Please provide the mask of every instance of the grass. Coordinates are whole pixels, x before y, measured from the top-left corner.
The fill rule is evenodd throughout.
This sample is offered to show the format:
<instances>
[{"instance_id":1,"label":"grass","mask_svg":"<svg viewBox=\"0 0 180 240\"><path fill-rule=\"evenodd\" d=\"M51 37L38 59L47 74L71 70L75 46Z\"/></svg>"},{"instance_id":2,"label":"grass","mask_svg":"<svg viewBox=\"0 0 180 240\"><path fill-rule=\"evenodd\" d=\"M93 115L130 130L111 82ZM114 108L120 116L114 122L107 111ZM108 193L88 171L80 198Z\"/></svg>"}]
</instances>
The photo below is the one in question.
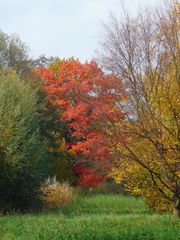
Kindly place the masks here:
<instances>
[{"instance_id":1,"label":"grass","mask_svg":"<svg viewBox=\"0 0 180 240\"><path fill-rule=\"evenodd\" d=\"M62 211L63 214L77 215L86 214L116 214L137 213L144 213L148 211L148 210L144 203L143 199L139 198L123 196L115 195L95 194L97 195L87 196L79 196L74 203L68 206L63 208Z\"/></svg>"},{"instance_id":2,"label":"grass","mask_svg":"<svg viewBox=\"0 0 180 240\"><path fill-rule=\"evenodd\" d=\"M141 240L145 239L150 240L180 240L180 221L176 220L173 220L169 214L150 214L147 209L142 199L135 199L137 198L123 196L95 195L96 196L82 197L78 197L75 202L61 210L58 210L53 212L36 215L31 214L25 215L1 216L0 219L0 239L5 240L83 240Z\"/></svg>"}]
</instances>

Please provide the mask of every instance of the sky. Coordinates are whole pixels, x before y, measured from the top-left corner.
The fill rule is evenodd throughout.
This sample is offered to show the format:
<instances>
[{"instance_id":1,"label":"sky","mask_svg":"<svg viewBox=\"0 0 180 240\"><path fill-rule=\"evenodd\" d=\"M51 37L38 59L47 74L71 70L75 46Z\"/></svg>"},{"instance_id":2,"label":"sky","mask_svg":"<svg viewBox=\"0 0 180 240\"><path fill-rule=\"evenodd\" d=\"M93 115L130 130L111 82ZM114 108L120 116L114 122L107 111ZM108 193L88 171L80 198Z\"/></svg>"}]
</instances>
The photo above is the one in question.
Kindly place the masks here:
<instances>
[{"instance_id":1,"label":"sky","mask_svg":"<svg viewBox=\"0 0 180 240\"><path fill-rule=\"evenodd\" d=\"M34 58L43 54L47 56L58 56L61 58L68 58L73 56L80 59L82 61L89 60L95 56L96 49L98 49L102 34L102 22L108 22L110 12L114 12L117 16L119 7L119 0L0 0L0 30L9 34L16 33L22 41L26 43L30 50L29 55ZM154 6L163 1L159 0L121 0L130 13L134 15L138 8L146 6L147 7Z\"/></svg>"}]
</instances>

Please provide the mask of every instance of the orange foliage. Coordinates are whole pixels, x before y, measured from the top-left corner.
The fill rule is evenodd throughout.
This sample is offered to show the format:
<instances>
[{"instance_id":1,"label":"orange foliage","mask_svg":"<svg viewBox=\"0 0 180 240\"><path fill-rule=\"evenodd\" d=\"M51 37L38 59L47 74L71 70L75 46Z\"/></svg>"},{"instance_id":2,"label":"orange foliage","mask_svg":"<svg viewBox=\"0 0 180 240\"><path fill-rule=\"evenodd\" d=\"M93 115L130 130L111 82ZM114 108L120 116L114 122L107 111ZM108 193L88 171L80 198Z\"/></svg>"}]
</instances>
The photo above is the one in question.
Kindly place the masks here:
<instances>
[{"instance_id":1,"label":"orange foliage","mask_svg":"<svg viewBox=\"0 0 180 240\"><path fill-rule=\"evenodd\" d=\"M73 129L73 136L75 137L76 141L72 143L71 149L76 152L85 155L89 159L101 160L107 162L110 160L110 143L106 133L108 129L107 127L109 121L118 121L124 117L124 115L120 110L118 103L119 101L124 99L125 97L123 89L117 77L113 75L108 75L104 74L101 68L99 68L95 61L87 62L83 64L78 60L73 59L62 60L58 60L48 68L40 68L39 72L44 81L44 86L50 101L53 105L58 105L61 110L61 118L67 121L70 128Z\"/></svg>"}]
</instances>

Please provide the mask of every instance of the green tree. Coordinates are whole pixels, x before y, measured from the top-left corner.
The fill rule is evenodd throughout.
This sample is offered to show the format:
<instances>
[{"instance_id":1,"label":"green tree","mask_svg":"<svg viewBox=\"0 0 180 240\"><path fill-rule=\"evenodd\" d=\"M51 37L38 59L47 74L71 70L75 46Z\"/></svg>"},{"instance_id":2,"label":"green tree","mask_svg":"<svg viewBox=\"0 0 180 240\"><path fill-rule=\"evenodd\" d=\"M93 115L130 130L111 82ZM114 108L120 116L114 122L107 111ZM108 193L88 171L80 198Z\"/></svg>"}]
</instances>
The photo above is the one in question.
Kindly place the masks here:
<instances>
[{"instance_id":1,"label":"green tree","mask_svg":"<svg viewBox=\"0 0 180 240\"><path fill-rule=\"evenodd\" d=\"M46 152L42 143L39 131L39 121L37 115L37 94L35 90L33 90L29 83L26 83L17 77L12 70L2 72L0 79L0 154L0 209L4 211L24 211L39 207L39 193L40 186L43 180L47 175Z\"/></svg>"},{"instance_id":2,"label":"green tree","mask_svg":"<svg viewBox=\"0 0 180 240\"><path fill-rule=\"evenodd\" d=\"M32 74L29 75L31 79L29 82L32 86L32 87L36 89L37 95L37 110L36 115L39 120L39 131L41 140L46 150L47 163L48 163L50 170L49 175L52 177L56 176L58 181L67 181L71 183L75 183L76 178L73 172L74 158L73 154L69 153L67 143L71 143L75 139L72 136L72 131L67 125L66 121L61 118L61 110L59 107L55 106L50 103L47 95L44 91L43 86L43 81L38 77L36 73L34 75Z\"/></svg>"},{"instance_id":3,"label":"green tree","mask_svg":"<svg viewBox=\"0 0 180 240\"><path fill-rule=\"evenodd\" d=\"M33 61L29 58L28 53L28 49L26 45L20 40L18 36L14 34L10 35L7 34L1 31L0 32L0 68L13 68L18 74L22 75L29 71L32 67L33 65Z\"/></svg>"},{"instance_id":4,"label":"green tree","mask_svg":"<svg viewBox=\"0 0 180 240\"><path fill-rule=\"evenodd\" d=\"M46 150L46 165L47 163L52 170L48 173L52 176L56 175L58 179L62 181L67 180L72 182L71 177L72 170L73 158L69 155L68 151L61 151L62 147L60 145L64 138L67 142L71 142L71 130L67 126L65 122L60 117L59 109L51 104L47 98L47 94L44 92L44 88L41 79L37 76L36 71L36 67L47 67L56 59L52 57L47 57L44 55L39 56L37 59L31 59L28 55L28 49L26 45L19 39L17 35L9 35L4 33L0 31L0 70L5 73L8 69L12 69L20 76L21 80L29 84L36 93L36 99L37 97L36 106L36 116L39 122L39 129L40 139ZM69 161L70 158L72 161ZM74 179L74 175L72 178Z\"/></svg>"}]
</instances>

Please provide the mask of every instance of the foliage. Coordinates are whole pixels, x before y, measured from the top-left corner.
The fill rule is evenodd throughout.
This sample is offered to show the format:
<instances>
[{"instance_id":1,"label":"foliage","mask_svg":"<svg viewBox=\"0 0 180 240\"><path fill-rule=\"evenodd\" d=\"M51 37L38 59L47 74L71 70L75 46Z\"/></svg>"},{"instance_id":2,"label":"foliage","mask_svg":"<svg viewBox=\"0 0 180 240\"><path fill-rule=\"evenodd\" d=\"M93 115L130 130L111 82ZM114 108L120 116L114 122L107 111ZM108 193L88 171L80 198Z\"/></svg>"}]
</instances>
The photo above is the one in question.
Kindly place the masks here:
<instances>
[{"instance_id":1,"label":"foliage","mask_svg":"<svg viewBox=\"0 0 180 240\"><path fill-rule=\"evenodd\" d=\"M71 134L71 130L67 127L65 122L63 119L59 118L60 110L57 106L52 105L49 101L46 93L43 88L43 83L37 74L36 70L33 70L29 75L29 82L34 89L36 90L38 99L37 104L38 111L37 111L36 115L39 121L39 126L40 136L43 143L46 149L46 153L47 162L51 170L49 174L51 177L56 176L57 180L61 181L68 181L74 183L76 179L75 175L73 174L72 167L74 158L72 154L68 152L68 147L65 141L70 141Z\"/></svg>"},{"instance_id":2,"label":"foliage","mask_svg":"<svg viewBox=\"0 0 180 240\"><path fill-rule=\"evenodd\" d=\"M21 41L17 34L12 34L10 35L5 33L0 30L0 69L5 69L12 68L21 78L25 78L27 81L27 77L29 77L34 68L39 66L44 67L46 67L52 63L56 58L52 57L48 57L44 55L40 55L37 59L34 59L30 58L29 54L29 50L25 43Z\"/></svg>"},{"instance_id":3,"label":"foliage","mask_svg":"<svg viewBox=\"0 0 180 240\"><path fill-rule=\"evenodd\" d=\"M148 200L150 206L154 209L168 209L174 207L178 209L180 217L180 181L179 154L180 144L179 140L180 126L180 86L179 82L180 76L179 41L179 19L178 6L174 14L174 5L158 11L141 13L137 17L131 18L126 13L124 21L119 21L116 17L112 17L110 25L106 27L106 31L107 37L104 43L104 54L102 54L102 60L108 69L119 75L122 82L125 87L128 100L126 104L120 104L126 115L125 121L119 121L119 123L113 124L109 127L109 136L112 140L112 150L111 152L114 157L114 168L111 175L116 181L125 185L130 192L145 196Z\"/></svg>"},{"instance_id":4,"label":"foliage","mask_svg":"<svg viewBox=\"0 0 180 240\"><path fill-rule=\"evenodd\" d=\"M90 188L85 188L83 185L82 188L78 186L78 191L86 196L87 194L88 196L95 195L99 194L98 195L102 194L113 195L129 195L129 194L125 189L125 187L121 184L117 184L113 182L110 180L106 180L105 182L101 183Z\"/></svg>"},{"instance_id":5,"label":"foliage","mask_svg":"<svg viewBox=\"0 0 180 240\"><path fill-rule=\"evenodd\" d=\"M28 56L28 49L26 45L22 42L16 34L9 35L0 31L0 68L13 68L16 72L17 74L22 75L26 74L32 67L32 62Z\"/></svg>"},{"instance_id":6,"label":"foliage","mask_svg":"<svg viewBox=\"0 0 180 240\"><path fill-rule=\"evenodd\" d=\"M50 149L49 150L52 155L51 159L52 167L52 173L54 177L55 175L57 180L62 182L67 181L71 183L72 184L76 183L76 177L73 171L74 156L73 154L68 152L68 147L64 139L63 140L60 134L59 138L55 138L57 139L56 146L50 147Z\"/></svg>"},{"instance_id":7,"label":"foliage","mask_svg":"<svg viewBox=\"0 0 180 240\"><path fill-rule=\"evenodd\" d=\"M58 182L54 179L48 179L42 188L41 187L42 193L42 199L44 203L45 207L49 208L50 209L57 208L61 208L70 203L75 197L75 190L71 187L70 187L68 183L60 183Z\"/></svg>"},{"instance_id":8,"label":"foliage","mask_svg":"<svg viewBox=\"0 0 180 240\"><path fill-rule=\"evenodd\" d=\"M106 181L106 178L104 176L98 175L97 174L94 169L88 168L87 167L85 168L76 166L75 168L74 166L74 171L75 173L80 175L79 179L78 180L77 185L88 188L92 189L92 188L96 186L101 185Z\"/></svg>"},{"instance_id":9,"label":"foliage","mask_svg":"<svg viewBox=\"0 0 180 240\"><path fill-rule=\"evenodd\" d=\"M12 70L4 70L0 78L0 137L1 135L0 144L0 163L1 167L0 172L0 210L5 212L10 211L24 211L39 207L39 188L43 179L46 175L45 150L40 140L39 127L39 123L36 116L37 106L36 107L37 99L36 93L29 84L22 81L16 76Z\"/></svg>"},{"instance_id":10,"label":"foliage","mask_svg":"<svg viewBox=\"0 0 180 240\"><path fill-rule=\"evenodd\" d=\"M39 71L40 75L44 80L45 90L52 105L58 106L60 110L60 117L66 121L69 128L72 129L71 146L70 152L76 153L76 166L85 169L101 169L100 175L103 173L104 169L109 168L110 161L109 146L109 141L106 135L107 121L115 121L124 117L124 115L117 106L116 101L118 99L124 99L124 95L122 87L115 75L105 75L95 62L93 61L83 64L72 58L73 59L61 60L57 60L48 68L40 68ZM90 174L89 171L85 171L80 182L86 183L89 179L90 185L94 185L95 181L93 176L94 172ZM103 177L97 176L98 182Z\"/></svg>"}]
</instances>

